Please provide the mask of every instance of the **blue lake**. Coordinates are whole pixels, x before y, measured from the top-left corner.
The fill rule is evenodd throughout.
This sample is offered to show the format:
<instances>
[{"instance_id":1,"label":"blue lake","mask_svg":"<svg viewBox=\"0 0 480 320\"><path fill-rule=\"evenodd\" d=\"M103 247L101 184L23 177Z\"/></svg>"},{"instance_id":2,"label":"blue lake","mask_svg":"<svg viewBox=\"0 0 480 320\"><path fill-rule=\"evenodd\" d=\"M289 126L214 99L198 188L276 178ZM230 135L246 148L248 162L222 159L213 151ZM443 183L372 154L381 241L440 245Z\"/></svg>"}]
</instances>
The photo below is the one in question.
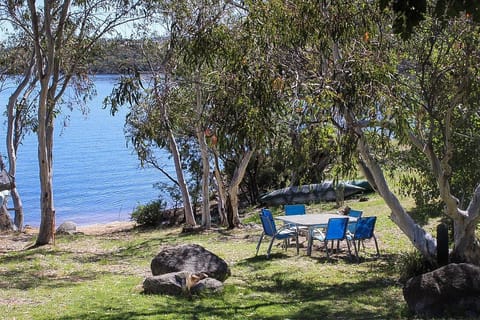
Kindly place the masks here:
<instances>
[{"instance_id":1,"label":"blue lake","mask_svg":"<svg viewBox=\"0 0 480 320\"><path fill-rule=\"evenodd\" d=\"M161 191L153 187L156 182L169 182L158 170L152 168L140 169L140 163L132 148L128 146L124 133L124 123L127 110L123 110L115 116L111 116L108 110L102 109L102 101L111 91L116 80L116 76L96 76L95 82L98 95L88 103L90 111L86 116L77 110L69 111L67 108L65 114L71 117L64 128L64 115L58 117L54 145L54 199L57 225L67 220L75 222L80 225L86 225L116 221L126 221L130 219L130 214L136 206L158 198ZM39 227L40 221L39 179L37 153L37 137L30 133L19 148L16 183L24 205L25 224ZM3 117L0 126L0 153L6 157L5 139L6 125ZM166 152L161 154L161 161L168 172L174 173L173 165ZM8 89L0 93L0 106L5 106L8 98ZM13 206L10 199L9 207Z\"/></svg>"}]
</instances>

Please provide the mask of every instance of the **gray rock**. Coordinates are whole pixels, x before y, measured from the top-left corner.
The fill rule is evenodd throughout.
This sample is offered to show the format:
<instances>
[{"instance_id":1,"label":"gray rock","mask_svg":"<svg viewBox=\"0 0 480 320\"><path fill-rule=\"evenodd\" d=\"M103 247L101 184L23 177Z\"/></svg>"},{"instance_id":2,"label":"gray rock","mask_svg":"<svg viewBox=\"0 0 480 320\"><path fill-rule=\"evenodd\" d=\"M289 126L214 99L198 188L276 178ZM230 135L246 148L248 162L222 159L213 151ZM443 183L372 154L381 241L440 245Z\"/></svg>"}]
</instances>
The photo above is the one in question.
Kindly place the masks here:
<instances>
[{"instance_id":1,"label":"gray rock","mask_svg":"<svg viewBox=\"0 0 480 320\"><path fill-rule=\"evenodd\" d=\"M143 283L144 293L149 294L187 295L198 295L204 293L212 293L221 292L223 289L223 283L215 279L206 277L206 274L195 274L185 271L180 272L175 272L149 277L146 278Z\"/></svg>"},{"instance_id":2,"label":"gray rock","mask_svg":"<svg viewBox=\"0 0 480 320\"><path fill-rule=\"evenodd\" d=\"M76 233L77 231L77 226L74 222L70 221L65 221L67 222L63 222L56 230L56 234L61 234L72 235Z\"/></svg>"},{"instance_id":3,"label":"gray rock","mask_svg":"<svg viewBox=\"0 0 480 320\"><path fill-rule=\"evenodd\" d=\"M183 293L182 284L175 275L178 273L169 273L165 274L156 276L148 277L144 280L143 285L144 293L149 294L157 294L180 295Z\"/></svg>"},{"instance_id":4,"label":"gray rock","mask_svg":"<svg viewBox=\"0 0 480 320\"><path fill-rule=\"evenodd\" d=\"M206 278L201 280L195 285L191 288L190 289L191 294L200 295L198 294L213 293L219 293L223 291L224 286L222 282L217 280L218 279L210 278Z\"/></svg>"},{"instance_id":5,"label":"gray rock","mask_svg":"<svg viewBox=\"0 0 480 320\"><path fill-rule=\"evenodd\" d=\"M407 282L403 290L404 297L410 310L417 315L428 317L459 316L476 317L480 316L480 267L469 264L462 263L460 264L450 264L425 274L411 278Z\"/></svg>"},{"instance_id":6,"label":"gray rock","mask_svg":"<svg viewBox=\"0 0 480 320\"><path fill-rule=\"evenodd\" d=\"M152 260L151 265L152 274L155 276L173 272L185 271L196 274L197 273L206 273L210 278L214 278L222 282L226 280L231 273L227 263L221 258L199 245L193 244L187 244L173 247L169 247L163 250Z\"/></svg>"}]
</instances>

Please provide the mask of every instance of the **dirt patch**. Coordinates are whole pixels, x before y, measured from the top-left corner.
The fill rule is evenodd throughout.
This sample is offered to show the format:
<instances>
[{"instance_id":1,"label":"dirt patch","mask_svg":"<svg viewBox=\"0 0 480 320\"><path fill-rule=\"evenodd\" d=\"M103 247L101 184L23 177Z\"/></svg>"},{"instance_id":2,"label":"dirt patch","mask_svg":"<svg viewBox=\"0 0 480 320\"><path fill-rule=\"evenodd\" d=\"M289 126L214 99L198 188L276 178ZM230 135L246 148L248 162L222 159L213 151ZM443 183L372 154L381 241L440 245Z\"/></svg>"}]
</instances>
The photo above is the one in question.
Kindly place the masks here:
<instances>
[{"instance_id":1,"label":"dirt patch","mask_svg":"<svg viewBox=\"0 0 480 320\"><path fill-rule=\"evenodd\" d=\"M11 251L19 251L24 249L33 244L33 240L38 231L33 230L28 227L24 232L18 233L20 232L8 232L0 234L0 254L5 253Z\"/></svg>"},{"instance_id":2,"label":"dirt patch","mask_svg":"<svg viewBox=\"0 0 480 320\"><path fill-rule=\"evenodd\" d=\"M0 234L0 255L12 251L21 251L33 245L38 232L38 228L26 227L23 232L8 232ZM111 223L91 225L87 226L81 226L77 227L77 231L87 235L100 235L111 234L124 231L128 231L136 226L135 222L127 221L119 221Z\"/></svg>"}]
</instances>

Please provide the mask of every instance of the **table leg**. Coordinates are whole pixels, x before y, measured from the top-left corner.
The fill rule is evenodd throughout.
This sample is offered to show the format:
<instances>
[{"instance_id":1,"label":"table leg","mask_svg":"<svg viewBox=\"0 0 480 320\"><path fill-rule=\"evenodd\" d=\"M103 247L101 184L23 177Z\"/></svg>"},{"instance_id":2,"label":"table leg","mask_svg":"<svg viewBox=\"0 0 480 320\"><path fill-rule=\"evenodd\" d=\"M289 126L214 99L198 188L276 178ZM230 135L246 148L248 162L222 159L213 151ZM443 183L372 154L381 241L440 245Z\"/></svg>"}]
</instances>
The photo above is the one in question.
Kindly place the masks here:
<instances>
[{"instance_id":1,"label":"table leg","mask_svg":"<svg viewBox=\"0 0 480 320\"><path fill-rule=\"evenodd\" d=\"M313 240L313 227L309 227L308 230L308 239L307 252L307 256L311 256Z\"/></svg>"},{"instance_id":2,"label":"table leg","mask_svg":"<svg viewBox=\"0 0 480 320\"><path fill-rule=\"evenodd\" d=\"M296 245L297 255L299 255L299 228L297 224L296 226Z\"/></svg>"}]
</instances>

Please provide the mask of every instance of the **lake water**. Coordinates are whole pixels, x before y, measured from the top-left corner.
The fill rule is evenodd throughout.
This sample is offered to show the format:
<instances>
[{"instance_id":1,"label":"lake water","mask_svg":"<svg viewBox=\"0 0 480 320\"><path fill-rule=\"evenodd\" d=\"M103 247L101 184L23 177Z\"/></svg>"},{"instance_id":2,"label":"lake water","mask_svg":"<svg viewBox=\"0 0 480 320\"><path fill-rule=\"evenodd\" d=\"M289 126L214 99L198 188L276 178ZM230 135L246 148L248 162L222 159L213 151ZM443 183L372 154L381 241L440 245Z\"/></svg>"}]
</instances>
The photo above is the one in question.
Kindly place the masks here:
<instances>
[{"instance_id":1,"label":"lake water","mask_svg":"<svg viewBox=\"0 0 480 320\"><path fill-rule=\"evenodd\" d=\"M115 116L111 116L108 110L101 109L103 100L111 91L116 80L116 76L96 76L95 81L98 95L88 103L91 112L85 116L79 111L68 111L70 119L66 127L62 126L64 116L59 116L54 143L54 199L57 225L65 221L73 221L79 225L85 225L130 220L130 214L136 206L157 199L161 191L152 186L159 181L167 182L167 180L158 170L150 168L145 169L139 168L139 162L131 147L127 147L127 142L123 133L126 110ZM16 183L24 204L25 224L35 226L40 225L39 179L37 153L37 140L35 134L30 134L19 148ZM2 117L0 129L0 152L6 157L5 139L6 126ZM166 171L174 173L174 167L165 152L162 158ZM8 98L8 91L0 92L0 106L5 106ZM10 199L8 207L13 207Z\"/></svg>"}]
</instances>

